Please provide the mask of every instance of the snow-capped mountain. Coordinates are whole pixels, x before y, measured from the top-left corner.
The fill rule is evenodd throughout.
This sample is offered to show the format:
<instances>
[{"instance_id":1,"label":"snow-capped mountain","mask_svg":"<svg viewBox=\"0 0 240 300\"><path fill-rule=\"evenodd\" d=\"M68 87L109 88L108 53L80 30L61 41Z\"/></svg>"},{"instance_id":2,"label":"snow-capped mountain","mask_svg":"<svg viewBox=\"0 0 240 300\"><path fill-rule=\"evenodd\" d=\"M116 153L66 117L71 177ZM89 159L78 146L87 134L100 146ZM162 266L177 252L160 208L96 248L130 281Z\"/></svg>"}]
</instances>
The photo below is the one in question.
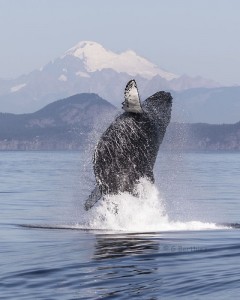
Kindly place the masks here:
<instances>
[{"instance_id":1,"label":"snow-capped mountain","mask_svg":"<svg viewBox=\"0 0 240 300\"><path fill-rule=\"evenodd\" d=\"M119 73L123 72L128 74L134 76L138 75L144 78L150 79L157 75L158 75L167 80L170 80L174 78L178 78L179 76L161 69L146 59L139 56L133 51L131 50L118 54L111 51L107 50L101 45L95 42L88 41L84 41L79 43L70 49L64 54L62 58L66 56L73 56L83 61L84 67L87 73L79 71L79 76L86 76L86 74L98 71L102 71L104 69L111 69Z\"/></svg>"},{"instance_id":2,"label":"snow-capped mountain","mask_svg":"<svg viewBox=\"0 0 240 300\"><path fill-rule=\"evenodd\" d=\"M186 76L180 76L164 70L130 50L118 54L106 49L101 45L95 42L85 41L79 43L65 52L63 55L50 62L41 68L30 73L11 80L0 80L0 112L25 113L35 111L48 104L56 100L70 96L79 93L95 93L112 103L118 105L123 99L123 93L126 83L134 77L137 81L142 99L159 90L172 90L179 91L199 87L215 87L220 86L215 82L198 77L194 78Z\"/></svg>"}]
</instances>

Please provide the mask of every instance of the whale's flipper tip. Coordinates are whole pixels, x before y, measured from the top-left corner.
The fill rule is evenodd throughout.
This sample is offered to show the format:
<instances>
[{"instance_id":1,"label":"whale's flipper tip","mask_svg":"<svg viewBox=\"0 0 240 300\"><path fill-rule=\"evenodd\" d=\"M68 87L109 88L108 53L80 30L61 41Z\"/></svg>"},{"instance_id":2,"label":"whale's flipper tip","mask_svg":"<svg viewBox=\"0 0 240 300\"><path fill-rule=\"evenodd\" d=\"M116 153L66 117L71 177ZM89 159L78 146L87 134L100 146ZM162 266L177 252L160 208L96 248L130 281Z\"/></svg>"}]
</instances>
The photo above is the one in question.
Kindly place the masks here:
<instances>
[{"instance_id":1,"label":"whale's flipper tip","mask_svg":"<svg viewBox=\"0 0 240 300\"><path fill-rule=\"evenodd\" d=\"M130 80L127 84L125 89L124 96L125 100L124 100L122 108L127 112L140 113L144 112L143 111L142 109L138 91L136 81L134 80Z\"/></svg>"},{"instance_id":2,"label":"whale's flipper tip","mask_svg":"<svg viewBox=\"0 0 240 300\"><path fill-rule=\"evenodd\" d=\"M86 211L87 211L92 208L95 204L102 196L102 194L98 186L96 185L95 187L88 198L85 202L84 207Z\"/></svg>"}]
</instances>

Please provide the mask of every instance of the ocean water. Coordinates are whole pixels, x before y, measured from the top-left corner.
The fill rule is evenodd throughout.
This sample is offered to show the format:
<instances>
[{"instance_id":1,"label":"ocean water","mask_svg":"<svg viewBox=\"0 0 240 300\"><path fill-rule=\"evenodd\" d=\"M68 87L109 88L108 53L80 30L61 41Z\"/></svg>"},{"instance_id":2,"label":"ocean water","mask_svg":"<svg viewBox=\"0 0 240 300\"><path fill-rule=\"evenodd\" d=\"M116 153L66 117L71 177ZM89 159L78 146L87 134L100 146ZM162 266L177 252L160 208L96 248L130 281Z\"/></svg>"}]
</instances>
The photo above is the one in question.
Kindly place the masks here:
<instances>
[{"instance_id":1,"label":"ocean water","mask_svg":"<svg viewBox=\"0 0 240 300\"><path fill-rule=\"evenodd\" d=\"M84 211L83 204L94 184L90 153L72 152L0 152L0 299L177 299L238 299L240 292L240 232L238 228L240 221L240 153L173 153L160 151L156 164L155 173L156 182L154 186L143 179L138 187L140 194L139 198L124 194L109 198L106 202L101 201L89 212Z\"/></svg>"}]
</instances>

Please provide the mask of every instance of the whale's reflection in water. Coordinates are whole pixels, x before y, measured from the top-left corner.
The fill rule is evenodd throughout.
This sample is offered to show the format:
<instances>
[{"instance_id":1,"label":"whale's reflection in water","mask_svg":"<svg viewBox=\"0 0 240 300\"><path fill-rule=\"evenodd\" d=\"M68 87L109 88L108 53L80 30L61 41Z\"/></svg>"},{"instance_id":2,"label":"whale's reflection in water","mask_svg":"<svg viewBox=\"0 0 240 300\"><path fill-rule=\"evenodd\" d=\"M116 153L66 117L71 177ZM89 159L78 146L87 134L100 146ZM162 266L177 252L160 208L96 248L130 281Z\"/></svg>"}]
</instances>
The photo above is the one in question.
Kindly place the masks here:
<instances>
[{"instance_id":1,"label":"whale's reflection in water","mask_svg":"<svg viewBox=\"0 0 240 300\"><path fill-rule=\"evenodd\" d=\"M152 299L157 299L156 295L158 294L162 284L162 275L158 276L159 266L155 264L154 260L159 251L159 241L150 238L150 236L138 234L119 234L115 235L96 235L96 239L95 250L93 259L96 263L95 276L95 285L94 289L96 294L101 297L107 298L116 297L127 297L126 293L131 297L135 297L143 294L148 295Z\"/></svg>"},{"instance_id":2,"label":"whale's reflection in water","mask_svg":"<svg viewBox=\"0 0 240 300\"><path fill-rule=\"evenodd\" d=\"M136 255L143 254L149 255L151 253L157 253L159 249L159 241L155 241L151 239L149 235L143 234L145 235L137 234L120 234L116 235L109 234L111 235L97 235L96 240L94 257L96 260L109 259L119 257Z\"/></svg>"}]
</instances>

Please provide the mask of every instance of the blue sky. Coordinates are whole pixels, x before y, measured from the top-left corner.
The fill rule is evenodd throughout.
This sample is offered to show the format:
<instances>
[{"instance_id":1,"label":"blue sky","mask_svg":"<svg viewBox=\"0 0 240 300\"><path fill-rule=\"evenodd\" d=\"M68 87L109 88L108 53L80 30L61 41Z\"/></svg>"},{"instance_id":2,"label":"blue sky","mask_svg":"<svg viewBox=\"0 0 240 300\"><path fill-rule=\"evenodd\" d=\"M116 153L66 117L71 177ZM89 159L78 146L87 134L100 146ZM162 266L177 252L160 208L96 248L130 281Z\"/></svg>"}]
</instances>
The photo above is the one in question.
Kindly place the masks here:
<instances>
[{"instance_id":1,"label":"blue sky","mask_svg":"<svg viewBox=\"0 0 240 300\"><path fill-rule=\"evenodd\" d=\"M0 0L0 42L1 46L0 59L0 78L7 78L15 77L40 67L61 54L81 40L92 40L100 43L106 48L116 52L120 52L131 49L159 66L177 74L187 74L193 76L201 75L206 78L210 78L225 84L240 84L240 0L235 0Z\"/></svg>"}]
</instances>

